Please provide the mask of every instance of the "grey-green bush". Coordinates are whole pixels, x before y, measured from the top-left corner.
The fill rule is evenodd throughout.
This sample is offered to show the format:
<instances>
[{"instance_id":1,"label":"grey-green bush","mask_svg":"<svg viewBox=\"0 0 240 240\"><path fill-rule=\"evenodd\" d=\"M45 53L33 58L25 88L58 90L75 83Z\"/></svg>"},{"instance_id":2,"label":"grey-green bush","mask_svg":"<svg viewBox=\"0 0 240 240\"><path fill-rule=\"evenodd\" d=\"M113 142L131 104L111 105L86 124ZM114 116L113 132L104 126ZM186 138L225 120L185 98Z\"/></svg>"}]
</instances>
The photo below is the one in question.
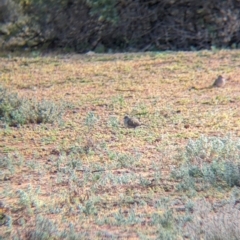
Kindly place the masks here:
<instances>
[{"instance_id":1,"label":"grey-green bush","mask_svg":"<svg viewBox=\"0 0 240 240\"><path fill-rule=\"evenodd\" d=\"M59 122L61 119L64 112L64 106L59 106L51 102L43 100L44 101L39 102L21 98L15 93L11 93L6 89L0 86L0 121L10 126L16 126L31 123L38 123L36 124L45 123L50 123Z\"/></svg>"},{"instance_id":2,"label":"grey-green bush","mask_svg":"<svg viewBox=\"0 0 240 240\"><path fill-rule=\"evenodd\" d=\"M222 138L214 137L207 137L203 136L199 139L195 140L190 140L180 158L183 162L179 169L175 169L172 173L172 177L181 180L178 188L182 190L201 188L205 188L209 186L216 186L227 187L240 186L240 139L234 139L230 136Z\"/></svg>"}]
</instances>

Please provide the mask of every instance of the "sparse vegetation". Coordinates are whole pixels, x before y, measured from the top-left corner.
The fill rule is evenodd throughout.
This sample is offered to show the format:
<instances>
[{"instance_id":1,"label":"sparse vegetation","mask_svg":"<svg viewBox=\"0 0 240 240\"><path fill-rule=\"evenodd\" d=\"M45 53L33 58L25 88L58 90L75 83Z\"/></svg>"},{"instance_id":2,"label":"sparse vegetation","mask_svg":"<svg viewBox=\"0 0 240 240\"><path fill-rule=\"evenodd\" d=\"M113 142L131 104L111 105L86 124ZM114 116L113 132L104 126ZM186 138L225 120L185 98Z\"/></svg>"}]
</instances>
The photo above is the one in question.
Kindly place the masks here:
<instances>
[{"instance_id":1,"label":"sparse vegetation","mask_svg":"<svg viewBox=\"0 0 240 240\"><path fill-rule=\"evenodd\" d=\"M63 107L60 107L53 103L52 102L44 101L39 102L18 97L17 93L11 93L6 89L0 86L0 121L8 125L12 126L16 126L31 123L38 123L36 124L45 123L51 123L58 122L61 120L63 113Z\"/></svg>"},{"instance_id":2,"label":"sparse vegetation","mask_svg":"<svg viewBox=\"0 0 240 240\"><path fill-rule=\"evenodd\" d=\"M159 53L106 55L40 56L1 58L0 71L1 92L0 99L1 126L0 131L0 239L177 239L202 239L206 240L221 239L239 239L240 159L239 120L239 71L240 51L215 51L211 52L206 51L187 53ZM123 119L125 115L137 116L144 125L135 129L124 128ZM224 88L208 88L220 71L231 78ZM53 124L61 119L60 124Z\"/></svg>"},{"instance_id":3,"label":"sparse vegetation","mask_svg":"<svg viewBox=\"0 0 240 240\"><path fill-rule=\"evenodd\" d=\"M224 138L212 137L207 137L203 136L199 139L195 140L190 140L182 157L183 159L183 163L181 167L175 171L173 171L172 176L182 180L178 187L182 190L191 188L196 189L200 189L212 186L213 185L216 187L227 187L240 186L240 139L234 140L229 136Z\"/></svg>"}]
</instances>

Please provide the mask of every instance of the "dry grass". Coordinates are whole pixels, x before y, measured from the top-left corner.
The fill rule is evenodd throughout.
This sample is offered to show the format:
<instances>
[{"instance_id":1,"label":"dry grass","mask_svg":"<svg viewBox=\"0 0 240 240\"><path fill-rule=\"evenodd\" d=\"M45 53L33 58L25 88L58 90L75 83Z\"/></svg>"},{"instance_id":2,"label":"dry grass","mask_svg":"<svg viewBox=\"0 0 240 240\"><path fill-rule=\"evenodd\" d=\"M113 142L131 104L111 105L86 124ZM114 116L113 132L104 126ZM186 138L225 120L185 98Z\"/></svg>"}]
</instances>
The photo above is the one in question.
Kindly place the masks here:
<instances>
[{"instance_id":1,"label":"dry grass","mask_svg":"<svg viewBox=\"0 0 240 240\"><path fill-rule=\"evenodd\" d=\"M222 137L231 132L235 138L240 136L240 78L240 51L215 51L130 54L100 55L88 56L84 55L53 55L41 57L20 57L0 58L0 81L2 85L23 97L39 101L44 99L56 103L65 103L68 107L61 124L25 125L19 128L0 128L0 150L4 165L0 183L1 200L4 204L2 216L10 218L2 227L5 237L18 235L30 239L50 239L33 236L25 230L34 229L36 216L40 215L55 222L59 232L69 228L69 223L73 224L76 234L82 233L81 238L90 239L101 231L105 235L98 235L98 239L107 238L156 238L160 233L158 225L151 224L151 218L157 211L161 216L162 207L156 207L156 203L165 196L171 200L181 199L180 205L184 203L185 193L176 192L176 182L170 178L170 171L181 164L175 157L179 150L184 148L189 139L198 139L201 135ZM136 129L126 129L123 125L123 118L125 114L136 116L147 126ZM215 189L199 192L198 197L205 197L213 201L224 198L228 193L222 193ZM224 88L209 88L219 73L230 78ZM55 235L55 239L61 238Z\"/></svg>"}]
</instances>

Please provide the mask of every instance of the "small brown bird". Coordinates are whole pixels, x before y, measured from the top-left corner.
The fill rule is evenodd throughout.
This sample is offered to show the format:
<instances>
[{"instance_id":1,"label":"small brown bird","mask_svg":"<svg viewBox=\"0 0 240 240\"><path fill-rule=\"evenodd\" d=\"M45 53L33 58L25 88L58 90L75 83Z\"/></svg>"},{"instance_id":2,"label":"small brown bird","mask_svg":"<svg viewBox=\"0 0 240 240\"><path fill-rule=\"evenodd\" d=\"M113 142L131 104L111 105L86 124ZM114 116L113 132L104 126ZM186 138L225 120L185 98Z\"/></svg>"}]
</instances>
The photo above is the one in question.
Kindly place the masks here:
<instances>
[{"instance_id":1,"label":"small brown bird","mask_svg":"<svg viewBox=\"0 0 240 240\"><path fill-rule=\"evenodd\" d=\"M212 86L215 87L224 87L224 86L226 83L226 79L220 75L218 77L214 82Z\"/></svg>"},{"instance_id":2,"label":"small brown bird","mask_svg":"<svg viewBox=\"0 0 240 240\"><path fill-rule=\"evenodd\" d=\"M125 127L130 128L135 128L139 126L144 125L140 123L138 119L134 118L131 118L127 116L125 116L124 119L124 123Z\"/></svg>"}]
</instances>

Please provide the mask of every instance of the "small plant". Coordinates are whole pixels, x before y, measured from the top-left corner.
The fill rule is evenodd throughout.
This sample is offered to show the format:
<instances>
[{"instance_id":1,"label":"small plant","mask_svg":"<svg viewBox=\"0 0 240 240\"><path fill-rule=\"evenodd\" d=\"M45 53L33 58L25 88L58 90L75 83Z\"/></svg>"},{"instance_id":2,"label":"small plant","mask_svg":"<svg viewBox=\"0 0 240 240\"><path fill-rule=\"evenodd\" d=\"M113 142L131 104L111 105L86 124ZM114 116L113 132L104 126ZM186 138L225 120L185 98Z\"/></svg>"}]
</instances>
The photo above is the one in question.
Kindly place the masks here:
<instances>
[{"instance_id":1,"label":"small plant","mask_svg":"<svg viewBox=\"0 0 240 240\"><path fill-rule=\"evenodd\" d=\"M122 226L134 225L139 224L144 221L144 216L140 215L142 214L137 214L135 209L133 208L126 213L120 209L119 208L118 212L112 214L112 216L105 220L105 222L113 226L117 226L124 225Z\"/></svg>"},{"instance_id":2,"label":"small plant","mask_svg":"<svg viewBox=\"0 0 240 240\"><path fill-rule=\"evenodd\" d=\"M172 210L169 209L165 211L163 212L165 213L161 214L156 213L152 214L152 216L151 221L154 226L155 224L158 228L158 238L156 239L170 239L168 240L178 239L177 237L178 233L178 229L176 223Z\"/></svg>"},{"instance_id":3,"label":"small plant","mask_svg":"<svg viewBox=\"0 0 240 240\"><path fill-rule=\"evenodd\" d=\"M144 177L140 175L139 178L139 182L141 186L146 187L150 185L151 185L151 180Z\"/></svg>"},{"instance_id":4,"label":"small plant","mask_svg":"<svg viewBox=\"0 0 240 240\"><path fill-rule=\"evenodd\" d=\"M87 127L87 131L84 145L83 149L85 153L90 154L94 154L95 145L96 145L93 138L95 127L95 126L99 119L98 118L93 112L89 112L85 120L85 124Z\"/></svg>"},{"instance_id":5,"label":"small plant","mask_svg":"<svg viewBox=\"0 0 240 240\"><path fill-rule=\"evenodd\" d=\"M26 101L23 100L18 97L17 94L12 93L8 93L6 89L0 87L0 120L9 124L10 125L24 124L27 121L26 116L26 112L30 111L29 106Z\"/></svg>"},{"instance_id":6,"label":"small plant","mask_svg":"<svg viewBox=\"0 0 240 240\"><path fill-rule=\"evenodd\" d=\"M111 110L118 109L122 109L126 104L124 97L121 95L117 96L112 99L110 106L109 104L109 109L113 109Z\"/></svg>"},{"instance_id":7,"label":"small plant","mask_svg":"<svg viewBox=\"0 0 240 240\"><path fill-rule=\"evenodd\" d=\"M223 187L227 185L231 187L236 186L240 186L240 140L233 141L229 136L225 138L221 138L211 137L208 138L203 136L199 139L194 141L193 140L189 141L185 151L181 156L184 161L180 169L175 170L172 172L172 176L177 179L181 179L182 180L178 187L183 190L192 189L199 187L200 182L205 189L208 185L221 186Z\"/></svg>"},{"instance_id":8,"label":"small plant","mask_svg":"<svg viewBox=\"0 0 240 240\"><path fill-rule=\"evenodd\" d=\"M21 98L15 93L10 93L4 88L0 87L0 121L1 121L11 126L16 126L31 123L38 123L36 124L44 123L48 123L59 122L61 119L64 111L62 106L57 106L56 104L44 100L40 102L32 101L27 99Z\"/></svg>"},{"instance_id":9,"label":"small plant","mask_svg":"<svg viewBox=\"0 0 240 240\"><path fill-rule=\"evenodd\" d=\"M119 175L114 174L110 172L107 172L107 173L101 176L100 176L99 180L95 183L94 187L105 186L108 184L111 184L112 186L125 185L130 184L136 181L137 177L137 175L133 173L123 173Z\"/></svg>"},{"instance_id":10,"label":"small plant","mask_svg":"<svg viewBox=\"0 0 240 240\"><path fill-rule=\"evenodd\" d=\"M25 239L33 240L34 239L44 240L51 239L56 239L60 237L60 233L55 224L51 221L40 216L38 217L37 217L35 229L31 230L26 230L25 235Z\"/></svg>"},{"instance_id":11,"label":"small plant","mask_svg":"<svg viewBox=\"0 0 240 240\"><path fill-rule=\"evenodd\" d=\"M126 168L136 166L141 161L142 155L137 152L133 155L132 155L121 153L116 152L112 151L108 151L108 155L110 159L111 160L115 162L117 167Z\"/></svg>"},{"instance_id":12,"label":"small plant","mask_svg":"<svg viewBox=\"0 0 240 240\"><path fill-rule=\"evenodd\" d=\"M203 239L210 240L219 239L223 240L234 239L239 239L240 233L240 213L238 208L230 204L224 204L221 207L217 208L213 211L213 205L204 200L200 200L194 204L193 213L191 216L191 220L187 223L184 231L186 236L187 236L191 239Z\"/></svg>"},{"instance_id":13,"label":"small plant","mask_svg":"<svg viewBox=\"0 0 240 240\"><path fill-rule=\"evenodd\" d=\"M88 201L87 201L83 207L79 206L80 209L82 209L82 211L85 215L89 216L90 215L97 215L97 210L95 206L95 202L94 202L90 200Z\"/></svg>"},{"instance_id":14,"label":"small plant","mask_svg":"<svg viewBox=\"0 0 240 240\"><path fill-rule=\"evenodd\" d=\"M50 123L59 122L61 119L64 111L63 110L63 106L59 106L54 103L47 101L44 100L40 102L36 102L32 104L33 111L32 118L30 118L30 122L35 123Z\"/></svg>"},{"instance_id":15,"label":"small plant","mask_svg":"<svg viewBox=\"0 0 240 240\"><path fill-rule=\"evenodd\" d=\"M40 192L40 187L37 189L35 190L34 191L30 185L26 191L22 190L18 190L17 192L19 196L19 205L30 210L32 206L37 207L37 208L40 207L41 203L38 198L38 196Z\"/></svg>"},{"instance_id":16,"label":"small plant","mask_svg":"<svg viewBox=\"0 0 240 240\"><path fill-rule=\"evenodd\" d=\"M14 174L16 169L17 168L23 165L23 162L24 160L21 155L17 152L13 154L1 155L0 156L0 166L1 172L2 174L10 172L12 174Z\"/></svg>"},{"instance_id":17,"label":"small plant","mask_svg":"<svg viewBox=\"0 0 240 240\"><path fill-rule=\"evenodd\" d=\"M91 131L92 127L93 129L98 120L97 116L94 116L96 115L92 112L89 112L85 120L85 124L88 128L88 131Z\"/></svg>"},{"instance_id":18,"label":"small plant","mask_svg":"<svg viewBox=\"0 0 240 240\"><path fill-rule=\"evenodd\" d=\"M108 126L114 129L118 129L120 125L118 119L116 117L112 116L111 116L108 122Z\"/></svg>"}]
</instances>

